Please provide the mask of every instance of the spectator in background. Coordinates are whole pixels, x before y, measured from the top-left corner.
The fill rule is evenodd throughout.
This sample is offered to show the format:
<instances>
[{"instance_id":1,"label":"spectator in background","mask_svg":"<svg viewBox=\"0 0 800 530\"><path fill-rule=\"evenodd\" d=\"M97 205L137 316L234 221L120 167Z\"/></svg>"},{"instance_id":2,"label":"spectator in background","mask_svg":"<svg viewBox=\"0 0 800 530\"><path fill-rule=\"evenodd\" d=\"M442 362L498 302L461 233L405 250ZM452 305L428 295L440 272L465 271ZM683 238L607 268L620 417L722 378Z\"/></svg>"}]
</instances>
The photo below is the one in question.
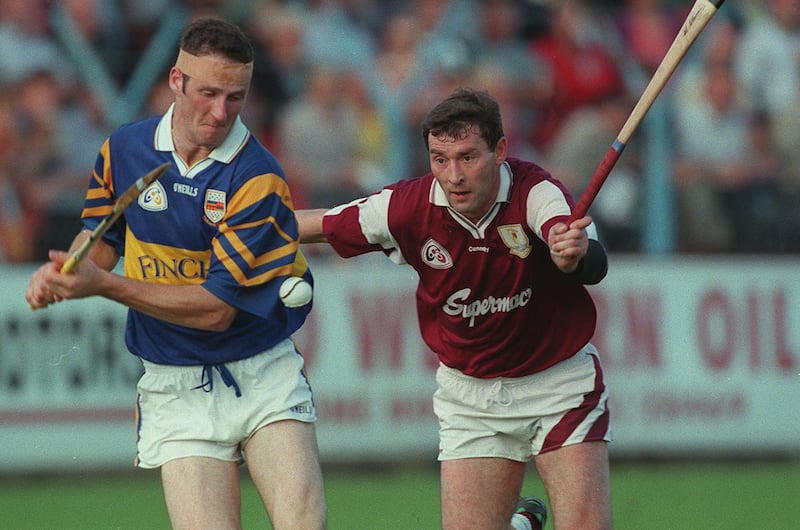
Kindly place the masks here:
<instances>
[{"instance_id":1,"label":"spectator in background","mask_svg":"<svg viewBox=\"0 0 800 530\"><path fill-rule=\"evenodd\" d=\"M576 199L583 193L591 177L625 122L634 104L626 94L610 94L607 98L578 108L567 117L543 154L542 164L550 168L552 174L564 183ZM591 213L601 239L608 250L618 252L629 252L637 250L639 245L641 181L639 170L639 151L637 138L632 138L626 147L623 156L616 163L612 175L607 179L592 205Z\"/></svg>"},{"instance_id":2,"label":"spectator in background","mask_svg":"<svg viewBox=\"0 0 800 530\"><path fill-rule=\"evenodd\" d=\"M475 54L475 69L481 79L476 82L500 100L505 130L511 150L524 158L537 156L530 144L531 134L547 102L552 101L554 85L550 69L539 56L531 52L527 42L522 36L523 13L521 3L516 0L482 0L477 7L477 17L480 22L478 37L473 43Z\"/></svg>"},{"instance_id":3,"label":"spectator in background","mask_svg":"<svg viewBox=\"0 0 800 530\"><path fill-rule=\"evenodd\" d=\"M797 90L800 85L800 0L764 0L764 16L757 19L743 29L740 44L737 48L734 63L741 88L741 96L749 109L766 111L770 118L776 118L782 112L796 105Z\"/></svg>"},{"instance_id":4,"label":"spectator in background","mask_svg":"<svg viewBox=\"0 0 800 530\"><path fill-rule=\"evenodd\" d=\"M677 194L679 250L690 252L747 252L767 250L771 234L776 228L773 218L777 208L777 190L776 186L777 160L768 143L764 141L766 131L763 117L740 105L736 72L731 61L740 42L736 40L737 30L731 21L723 21L712 27L702 55L703 65L688 71L695 74L693 88L681 87L679 93L686 96L672 106L676 147L674 173Z\"/></svg>"},{"instance_id":5,"label":"spectator in background","mask_svg":"<svg viewBox=\"0 0 800 530\"><path fill-rule=\"evenodd\" d=\"M18 134L12 107L12 98L4 91L0 96L0 263L12 263L28 261L33 258L33 234L31 230L31 223L22 207L22 201L15 178L16 174L17 157L22 147Z\"/></svg>"},{"instance_id":6,"label":"spectator in background","mask_svg":"<svg viewBox=\"0 0 800 530\"><path fill-rule=\"evenodd\" d=\"M310 65L303 46L305 32L303 16L296 9L266 1L256 3L247 26L255 44L255 51L253 87L261 95L262 105L260 123L251 125L260 131L260 135L266 146L278 149L277 124L281 110L292 101L300 97L305 93L309 78Z\"/></svg>"},{"instance_id":7,"label":"spectator in background","mask_svg":"<svg viewBox=\"0 0 800 530\"><path fill-rule=\"evenodd\" d=\"M625 47L626 53L633 57L636 64L643 69L643 74L649 79L659 65L679 31L688 12L689 7L676 9L666 0L625 0L621 13L617 20L617 25L621 41Z\"/></svg>"},{"instance_id":8,"label":"spectator in background","mask_svg":"<svg viewBox=\"0 0 800 530\"><path fill-rule=\"evenodd\" d=\"M532 50L551 70L554 85L551 98L547 103L543 116L532 136L532 143L538 150L544 150L558 133L560 128L571 113L584 106L596 103L624 91L624 84L620 69L608 48L600 40L593 38L589 30L595 22L588 6L580 0L569 0L550 5L549 28L545 34L532 40Z\"/></svg>"},{"instance_id":9,"label":"spectator in background","mask_svg":"<svg viewBox=\"0 0 800 530\"><path fill-rule=\"evenodd\" d=\"M34 71L45 70L52 72L62 80L73 71L61 50L48 34L48 2L41 0L0 0L0 73L0 82L9 83L17 83Z\"/></svg>"},{"instance_id":10,"label":"spectator in background","mask_svg":"<svg viewBox=\"0 0 800 530\"><path fill-rule=\"evenodd\" d=\"M85 41L98 56L113 80L121 86L128 78L136 63L138 58L133 56L133 49L130 42L129 26L125 22L116 2L110 2L106 0L60 0L60 4L69 16L78 36Z\"/></svg>"},{"instance_id":11,"label":"spectator in background","mask_svg":"<svg viewBox=\"0 0 800 530\"><path fill-rule=\"evenodd\" d=\"M82 207L85 189L90 175L85 169L93 164L97 147L105 139L106 131L99 111L90 93L79 83L64 85L50 71L40 70L32 73L16 85L14 107L18 130L25 149L17 153L18 163L17 167L20 189L24 204L34 219L36 259L45 259L49 248L67 246L80 226L78 217Z\"/></svg>"},{"instance_id":12,"label":"spectator in background","mask_svg":"<svg viewBox=\"0 0 800 530\"><path fill-rule=\"evenodd\" d=\"M357 159L360 125L356 109L340 90L345 74L325 66L314 66L311 72L306 92L300 97L290 102L282 111L278 120L278 131L279 153L286 173L292 177L291 184L296 207L328 207L357 198L361 193L354 164Z\"/></svg>"},{"instance_id":13,"label":"spectator in background","mask_svg":"<svg viewBox=\"0 0 800 530\"><path fill-rule=\"evenodd\" d=\"M367 92L361 77L353 72L343 75L343 86L341 93L352 107L352 112L356 117L357 123L355 174L360 191L378 189L387 183L390 177L386 174L387 134L388 126Z\"/></svg>"},{"instance_id":14,"label":"spectator in background","mask_svg":"<svg viewBox=\"0 0 800 530\"><path fill-rule=\"evenodd\" d=\"M305 58L312 64L324 64L331 68L357 70L368 68L374 52L372 35L368 29L372 14L369 3L340 0L310 0L304 21L303 46Z\"/></svg>"},{"instance_id":15,"label":"spectator in background","mask_svg":"<svg viewBox=\"0 0 800 530\"><path fill-rule=\"evenodd\" d=\"M800 0L764 0L761 16L754 18L743 30L741 41L734 59L737 73L741 81L742 93L747 108L756 113L763 113L769 133L769 140L775 148L781 164L778 182L782 204L777 209L783 216L781 222L780 250L800 252L800 215L796 206L800 200L800 99Z\"/></svg>"},{"instance_id":16,"label":"spectator in background","mask_svg":"<svg viewBox=\"0 0 800 530\"><path fill-rule=\"evenodd\" d=\"M393 147L386 154L386 173L389 179L409 178L414 165L414 150L412 125L409 116L419 95L430 87L427 77L431 67L426 63L420 50L420 20L411 11L402 11L389 16L375 42L375 54L368 70L362 73L364 85L370 97L387 126L387 143Z\"/></svg>"}]
</instances>

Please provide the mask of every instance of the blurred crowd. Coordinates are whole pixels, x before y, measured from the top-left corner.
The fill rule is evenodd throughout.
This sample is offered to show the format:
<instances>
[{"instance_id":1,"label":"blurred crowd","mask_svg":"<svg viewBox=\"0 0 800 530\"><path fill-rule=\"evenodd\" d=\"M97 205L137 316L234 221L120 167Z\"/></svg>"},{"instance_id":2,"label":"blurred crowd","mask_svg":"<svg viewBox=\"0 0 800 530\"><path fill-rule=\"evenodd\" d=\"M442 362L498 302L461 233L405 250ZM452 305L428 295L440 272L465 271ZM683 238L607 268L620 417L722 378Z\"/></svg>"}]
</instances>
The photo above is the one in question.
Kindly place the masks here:
<instances>
[{"instance_id":1,"label":"blurred crowd","mask_svg":"<svg viewBox=\"0 0 800 530\"><path fill-rule=\"evenodd\" d=\"M690 0L410 0L398 3L367 0L0 0L0 262L43 261L49 248L65 248L79 228L83 196L99 147L107 135L121 123L163 112L172 99L165 79L181 27L189 18L213 13L236 21L252 36L256 49L255 74L242 120L280 159L288 175L297 207L328 207L377 190L385 184L427 172L427 160L418 125L426 110L460 84L486 89L500 101L511 155L538 161L579 196L692 7ZM800 0L741 0L724 4L685 59L660 98L668 126L667 133L655 139L636 133L590 210L611 252L641 252L641 234L648 222L642 199L647 141L661 141L668 149L667 188L676 228L674 251L698 253L800 252L800 28Z\"/></svg>"}]
</instances>

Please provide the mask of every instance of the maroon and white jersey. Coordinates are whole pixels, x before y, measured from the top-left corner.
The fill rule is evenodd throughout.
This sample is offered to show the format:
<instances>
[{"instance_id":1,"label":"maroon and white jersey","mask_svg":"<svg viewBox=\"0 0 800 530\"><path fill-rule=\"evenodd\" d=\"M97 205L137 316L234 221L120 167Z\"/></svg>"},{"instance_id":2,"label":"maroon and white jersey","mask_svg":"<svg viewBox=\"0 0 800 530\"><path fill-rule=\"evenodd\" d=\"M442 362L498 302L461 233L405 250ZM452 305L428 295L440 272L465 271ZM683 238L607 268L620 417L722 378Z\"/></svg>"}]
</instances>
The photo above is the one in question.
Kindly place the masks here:
<instances>
[{"instance_id":1,"label":"maroon and white jersey","mask_svg":"<svg viewBox=\"0 0 800 530\"><path fill-rule=\"evenodd\" d=\"M590 340L596 325L596 311L591 297L578 280L558 270L552 262L546 240L549 229L557 222L565 222L571 211L572 198L562 185L536 164L510 158L501 169L501 183L495 205L477 225L450 208L443 191L432 175L396 183L373 195L333 209L326 213L323 222L324 234L339 255L349 257L372 251L384 251L395 263L407 263L418 272L419 282L416 293L418 316L423 338L442 363L473 377L519 377L543 370L575 354Z\"/></svg>"}]
</instances>

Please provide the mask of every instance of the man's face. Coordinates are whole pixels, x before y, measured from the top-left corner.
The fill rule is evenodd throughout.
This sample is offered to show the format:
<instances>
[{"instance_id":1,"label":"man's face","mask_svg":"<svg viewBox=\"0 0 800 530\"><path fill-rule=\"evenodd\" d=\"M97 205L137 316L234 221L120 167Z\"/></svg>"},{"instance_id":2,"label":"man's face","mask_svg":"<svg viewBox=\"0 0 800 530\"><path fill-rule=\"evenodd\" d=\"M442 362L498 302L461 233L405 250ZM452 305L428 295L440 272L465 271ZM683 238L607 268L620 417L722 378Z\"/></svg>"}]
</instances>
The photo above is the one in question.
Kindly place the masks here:
<instances>
[{"instance_id":1,"label":"man's face","mask_svg":"<svg viewBox=\"0 0 800 530\"><path fill-rule=\"evenodd\" d=\"M174 124L181 128L181 136L195 146L213 150L223 142L242 109L248 90L248 84L232 85L200 80L185 75L176 68L177 74L170 79L174 84L175 101Z\"/></svg>"},{"instance_id":2,"label":"man's face","mask_svg":"<svg viewBox=\"0 0 800 530\"><path fill-rule=\"evenodd\" d=\"M499 186L499 167L504 162L507 143L505 137L501 138L495 150L490 150L486 142L480 135L476 127L471 127L457 138L429 135L428 139L431 170L439 184L444 191L451 207L474 223L478 222L494 205Z\"/></svg>"}]
</instances>

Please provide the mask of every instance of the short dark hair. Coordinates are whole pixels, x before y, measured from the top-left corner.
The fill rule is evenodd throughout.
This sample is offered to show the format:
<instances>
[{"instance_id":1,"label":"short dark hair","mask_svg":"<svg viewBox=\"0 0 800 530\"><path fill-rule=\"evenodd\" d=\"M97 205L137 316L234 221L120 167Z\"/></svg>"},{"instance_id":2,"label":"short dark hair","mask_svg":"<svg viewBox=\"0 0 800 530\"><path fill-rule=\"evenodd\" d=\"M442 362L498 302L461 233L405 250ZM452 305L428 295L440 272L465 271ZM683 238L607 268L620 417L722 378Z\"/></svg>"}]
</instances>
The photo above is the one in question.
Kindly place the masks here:
<instances>
[{"instance_id":1,"label":"short dark hair","mask_svg":"<svg viewBox=\"0 0 800 530\"><path fill-rule=\"evenodd\" d=\"M191 22L183 31L180 38L180 48L193 55L199 56L212 55L220 55L235 62L248 63L253 61L254 49L251 41L241 28L234 24L218 18L201 18Z\"/></svg>"},{"instance_id":2,"label":"short dark hair","mask_svg":"<svg viewBox=\"0 0 800 530\"><path fill-rule=\"evenodd\" d=\"M499 103L486 92L464 87L457 89L432 109L422 122L422 134L426 149L429 148L429 135L458 138L467 134L472 127L477 127L480 135L493 151L498 142L504 135Z\"/></svg>"}]
</instances>

